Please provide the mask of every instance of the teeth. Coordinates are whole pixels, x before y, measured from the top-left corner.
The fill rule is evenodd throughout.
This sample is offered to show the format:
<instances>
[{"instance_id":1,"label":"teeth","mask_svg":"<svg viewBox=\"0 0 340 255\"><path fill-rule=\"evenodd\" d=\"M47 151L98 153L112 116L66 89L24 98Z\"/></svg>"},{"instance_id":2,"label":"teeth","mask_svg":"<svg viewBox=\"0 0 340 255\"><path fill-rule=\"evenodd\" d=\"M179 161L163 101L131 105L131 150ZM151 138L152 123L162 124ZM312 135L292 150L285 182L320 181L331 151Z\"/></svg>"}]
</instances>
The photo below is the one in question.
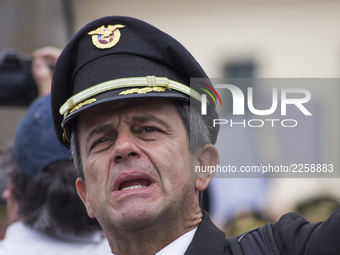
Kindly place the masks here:
<instances>
[{"instance_id":1,"label":"teeth","mask_svg":"<svg viewBox=\"0 0 340 255\"><path fill-rule=\"evenodd\" d=\"M135 185L133 186L132 186L121 189L122 191L125 190L129 190L136 189L144 187L147 187L145 186L139 185Z\"/></svg>"}]
</instances>

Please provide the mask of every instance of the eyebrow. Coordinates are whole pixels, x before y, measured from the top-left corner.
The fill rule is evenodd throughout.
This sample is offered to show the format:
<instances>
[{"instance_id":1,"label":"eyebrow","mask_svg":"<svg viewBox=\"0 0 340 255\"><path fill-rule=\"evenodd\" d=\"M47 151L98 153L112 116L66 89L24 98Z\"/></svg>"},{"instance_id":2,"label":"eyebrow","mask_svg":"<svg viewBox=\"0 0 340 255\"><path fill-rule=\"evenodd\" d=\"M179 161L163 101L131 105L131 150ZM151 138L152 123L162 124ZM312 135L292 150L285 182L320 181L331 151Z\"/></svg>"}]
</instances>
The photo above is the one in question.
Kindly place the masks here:
<instances>
[{"instance_id":1,"label":"eyebrow","mask_svg":"<svg viewBox=\"0 0 340 255\"><path fill-rule=\"evenodd\" d=\"M104 124L106 125L101 125L92 130L87 137L86 142L87 145L92 138L93 137L97 134L98 134L104 131L112 128L114 126L111 124Z\"/></svg>"},{"instance_id":2,"label":"eyebrow","mask_svg":"<svg viewBox=\"0 0 340 255\"><path fill-rule=\"evenodd\" d=\"M133 122L141 124L152 121L160 124L169 129L171 128L169 124L162 120L152 115L145 115L141 116L134 116L132 119ZM113 128L113 124L105 124L97 127L90 132L86 139L86 144L88 144L91 139L96 135L105 131Z\"/></svg>"},{"instance_id":3,"label":"eyebrow","mask_svg":"<svg viewBox=\"0 0 340 255\"><path fill-rule=\"evenodd\" d=\"M169 129L171 128L169 124L166 122L152 115L145 115L141 116L135 116L132 118L133 122L139 123L142 124L146 122L156 122L160 124Z\"/></svg>"}]
</instances>

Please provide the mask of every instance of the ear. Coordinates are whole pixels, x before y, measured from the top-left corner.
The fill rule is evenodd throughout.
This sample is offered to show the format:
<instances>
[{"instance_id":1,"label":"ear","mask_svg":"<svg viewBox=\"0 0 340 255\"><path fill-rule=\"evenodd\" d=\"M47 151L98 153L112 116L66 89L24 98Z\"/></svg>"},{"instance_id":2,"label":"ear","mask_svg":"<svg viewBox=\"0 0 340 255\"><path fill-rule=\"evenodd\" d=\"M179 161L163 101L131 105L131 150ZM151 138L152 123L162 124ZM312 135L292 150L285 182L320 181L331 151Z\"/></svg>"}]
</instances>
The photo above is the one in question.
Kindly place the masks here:
<instances>
[{"instance_id":1,"label":"ear","mask_svg":"<svg viewBox=\"0 0 340 255\"><path fill-rule=\"evenodd\" d=\"M19 205L16 199L15 198L14 191L12 186L10 183L6 186L8 187L2 192L2 197L7 203L6 209L8 218L8 224L11 224L17 221L21 220L21 218L19 214Z\"/></svg>"},{"instance_id":2,"label":"ear","mask_svg":"<svg viewBox=\"0 0 340 255\"><path fill-rule=\"evenodd\" d=\"M88 214L90 218L95 218L95 216L93 212L92 208L89 202L87 192L87 187L85 182L79 177L78 177L76 181L76 187L78 194L80 198L84 204L86 208Z\"/></svg>"},{"instance_id":3,"label":"ear","mask_svg":"<svg viewBox=\"0 0 340 255\"><path fill-rule=\"evenodd\" d=\"M211 144L206 144L202 149L198 150L197 154L196 155L200 167L203 171L197 172L195 172L195 186L197 191L204 191L208 186L212 178L214 173L212 173L208 171L204 171L204 170L208 169L209 166L213 166L215 167L219 162L219 155L217 149Z\"/></svg>"}]
</instances>

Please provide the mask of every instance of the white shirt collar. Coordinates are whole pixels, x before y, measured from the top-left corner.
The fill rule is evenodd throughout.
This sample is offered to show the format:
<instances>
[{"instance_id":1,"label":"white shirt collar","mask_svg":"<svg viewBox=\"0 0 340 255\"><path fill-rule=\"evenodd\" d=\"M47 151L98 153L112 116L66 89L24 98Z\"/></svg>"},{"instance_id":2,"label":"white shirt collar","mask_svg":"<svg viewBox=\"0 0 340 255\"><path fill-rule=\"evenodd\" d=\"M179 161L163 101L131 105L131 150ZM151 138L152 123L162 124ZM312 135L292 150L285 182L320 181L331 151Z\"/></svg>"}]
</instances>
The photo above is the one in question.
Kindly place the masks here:
<instances>
[{"instance_id":1,"label":"white shirt collar","mask_svg":"<svg viewBox=\"0 0 340 255\"><path fill-rule=\"evenodd\" d=\"M33 228L26 226L22 221L18 221L13 223L7 227L6 232L5 239L11 239L19 241L24 240L24 241L30 238L34 240L44 240L47 242L65 242L69 243L88 244L94 244L101 243L104 239L99 230L92 233L85 235L68 234L64 233L64 235L56 236L53 237L33 229Z\"/></svg>"},{"instance_id":2,"label":"white shirt collar","mask_svg":"<svg viewBox=\"0 0 340 255\"><path fill-rule=\"evenodd\" d=\"M172 254L180 255L184 255L194 236L197 229L197 226L196 228L186 233L175 240L158 252L154 255L174 255Z\"/></svg>"},{"instance_id":3,"label":"white shirt collar","mask_svg":"<svg viewBox=\"0 0 340 255\"><path fill-rule=\"evenodd\" d=\"M60 255L68 255L73 254L82 255L89 254L93 255L100 254L100 255L107 254L112 254L111 249L106 239L103 239L99 231L89 235L83 236L75 236L74 238L66 240L66 237L62 240L54 238L26 226L21 221L11 224L6 231L5 238L0 241L0 254L12 255L19 254L34 255L39 254Z\"/></svg>"}]
</instances>

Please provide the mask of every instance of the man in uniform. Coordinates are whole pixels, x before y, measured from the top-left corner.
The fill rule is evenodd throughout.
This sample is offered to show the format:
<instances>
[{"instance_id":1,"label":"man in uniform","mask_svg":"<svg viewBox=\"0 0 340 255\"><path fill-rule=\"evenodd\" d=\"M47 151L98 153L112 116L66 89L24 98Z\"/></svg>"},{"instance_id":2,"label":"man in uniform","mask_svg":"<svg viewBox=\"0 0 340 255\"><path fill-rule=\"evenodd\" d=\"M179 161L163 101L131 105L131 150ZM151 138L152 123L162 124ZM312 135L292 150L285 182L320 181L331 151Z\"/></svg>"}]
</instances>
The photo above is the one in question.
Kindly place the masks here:
<instances>
[{"instance_id":1,"label":"man in uniform","mask_svg":"<svg viewBox=\"0 0 340 255\"><path fill-rule=\"evenodd\" d=\"M52 109L56 131L60 141L72 151L75 164L80 176L77 180L76 187L90 217L97 218L107 236L113 253L118 254L244 254L300 254L302 248L308 247L311 235L320 225L310 224L297 215L289 215L274 226L268 225L243 236L226 240L224 234L210 221L209 217L200 207L200 195L207 187L211 178L210 173L202 173L194 178L190 172L196 167L216 166L220 160L214 145L217 137L218 129L212 127L211 122L218 117L213 103L207 104L207 115L201 116L199 84L190 84L190 78L208 78L201 67L184 47L169 35L142 21L127 17L112 16L95 20L84 27L73 37L60 56L55 69L52 91ZM288 233L287 242L292 241L290 247L282 240L282 236ZM293 246L296 253L290 252ZM291 226L286 230L286 223Z\"/></svg>"}]
</instances>

